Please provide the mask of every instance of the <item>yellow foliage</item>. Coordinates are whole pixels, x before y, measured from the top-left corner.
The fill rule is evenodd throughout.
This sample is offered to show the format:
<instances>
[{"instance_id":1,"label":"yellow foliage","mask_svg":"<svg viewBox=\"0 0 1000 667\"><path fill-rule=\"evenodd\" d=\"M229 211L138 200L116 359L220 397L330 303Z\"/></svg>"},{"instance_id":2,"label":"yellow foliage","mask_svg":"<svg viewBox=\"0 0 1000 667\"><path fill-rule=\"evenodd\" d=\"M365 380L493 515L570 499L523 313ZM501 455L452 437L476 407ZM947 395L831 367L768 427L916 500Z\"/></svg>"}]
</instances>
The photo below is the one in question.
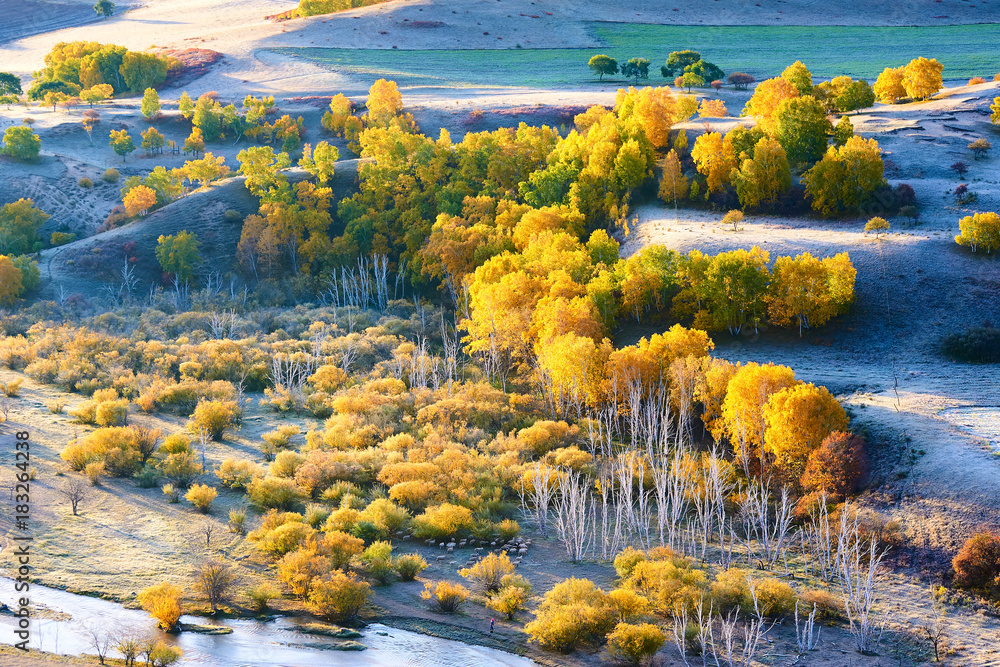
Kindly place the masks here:
<instances>
[{"instance_id":1,"label":"yellow foliage","mask_svg":"<svg viewBox=\"0 0 1000 667\"><path fill-rule=\"evenodd\" d=\"M208 513L214 500L219 495L215 488L204 485L196 484L191 486L185 497L190 502L202 513Z\"/></svg>"},{"instance_id":2,"label":"yellow foliage","mask_svg":"<svg viewBox=\"0 0 1000 667\"><path fill-rule=\"evenodd\" d=\"M752 97L747 103L743 113L752 117L757 121L757 126L770 136L775 132L774 117L781 103L785 100L799 96L799 91L794 84L783 78L772 78L759 83L755 88Z\"/></svg>"},{"instance_id":3,"label":"yellow foliage","mask_svg":"<svg viewBox=\"0 0 1000 667\"><path fill-rule=\"evenodd\" d=\"M167 582L163 582L143 590L138 594L138 600L142 608L156 618L159 626L166 630L173 630L177 624L181 614L180 599L183 591L180 587Z\"/></svg>"},{"instance_id":4,"label":"yellow foliage","mask_svg":"<svg viewBox=\"0 0 1000 667\"><path fill-rule=\"evenodd\" d=\"M722 405L722 416L725 422L726 432L738 457L743 456L752 457L760 453L760 448L765 439L766 422L764 414L764 408L770 395L795 384L794 372L788 367L771 364L762 365L755 362L750 362L745 365L738 367L728 383L725 398Z\"/></svg>"},{"instance_id":5,"label":"yellow foliage","mask_svg":"<svg viewBox=\"0 0 1000 667\"><path fill-rule=\"evenodd\" d=\"M338 570L321 578L313 580L311 589L308 598L310 608L318 615L333 621L342 621L349 620L357 616L366 603L370 592L370 585L366 582L360 580L353 575L346 574Z\"/></svg>"},{"instance_id":6,"label":"yellow foliage","mask_svg":"<svg viewBox=\"0 0 1000 667\"><path fill-rule=\"evenodd\" d=\"M505 551L498 555L491 552L470 568L465 568L458 571L459 575L476 583L478 587L488 594L495 593L500 590L503 577L514 572L515 568Z\"/></svg>"},{"instance_id":7,"label":"yellow foliage","mask_svg":"<svg viewBox=\"0 0 1000 667\"><path fill-rule=\"evenodd\" d=\"M466 588L458 584L454 584L445 581L441 581L434 585L429 582L425 583L425 587L421 594L421 598L431 602L440 612L447 613L455 612L464 602L468 598L469 592Z\"/></svg>"},{"instance_id":8,"label":"yellow foliage","mask_svg":"<svg viewBox=\"0 0 1000 667\"><path fill-rule=\"evenodd\" d=\"M878 76L873 88L877 100L884 103L893 104L908 94L903 84L904 78L904 67L898 67L896 68L887 68Z\"/></svg>"},{"instance_id":9,"label":"yellow foliage","mask_svg":"<svg viewBox=\"0 0 1000 667\"><path fill-rule=\"evenodd\" d=\"M918 57L907 64L903 69L903 85L908 96L916 100L924 100L939 91L943 86L942 74L944 66L935 59L929 59Z\"/></svg>"},{"instance_id":10,"label":"yellow foliage","mask_svg":"<svg viewBox=\"0 0 1000 667\"><path fill-rule=\"evenodd\" d=\"M666 638L663 632L658 626L648 623L634 625L622 622L617 625L614 630L608 637L608 649L610 656L626 661L637 666L643 660L655 654L664 643Z\"/></svg>"},{"instance_id":11,"label":"yellow foliage","mask_svg":"<svg viewBox=\"0 0 1000 667\"><path fill-rule=\"evenodd\" d=\"M830 432L847 430L848 419L844 409L825 387L818 387L812 384L801 383L771 394L763 409L766 424L765 439L765 450L775 456L775 463L792 474L796 478L801 477L810 453L817 448Z\"/></svg>"},{"instance_id":12,"label":"yellow foliage","mask_svg":"<svg viewBox=\"0 0 1000 667\"><path fill-rule=\"evenodd\" d=\"M709 132L698 136L691 151L691 156L696 165L698 172L707 177L708 191L712 193L719 192L730 182L732 172L737 167L737 163L730 137L717 132Z\"/></svg>"}]
</instances>

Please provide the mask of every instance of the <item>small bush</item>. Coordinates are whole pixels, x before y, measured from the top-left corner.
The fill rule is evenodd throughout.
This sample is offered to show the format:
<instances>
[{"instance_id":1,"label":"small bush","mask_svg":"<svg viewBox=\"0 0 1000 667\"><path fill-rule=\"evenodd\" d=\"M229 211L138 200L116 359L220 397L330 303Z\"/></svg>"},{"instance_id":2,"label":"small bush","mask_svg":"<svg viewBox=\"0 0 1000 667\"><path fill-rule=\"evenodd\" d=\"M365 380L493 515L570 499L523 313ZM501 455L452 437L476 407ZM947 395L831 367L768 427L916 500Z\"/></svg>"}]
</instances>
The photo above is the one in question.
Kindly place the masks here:
<instances>
[{"instance_id":1,"label":"small bush","mask_svg":"<svg viewBox=\"0 0 1000 667\"><path fill-rule=\"evenodd\" d=\"M226 222L234 223L241 222L243 218L242 214L238 211L234 209L229 209L224 213L224 218Z\"/></svg>"},{"instance_id":2,"label":"small bush","mask_svg":"<svg viewBox=\"0 0 1000 667\"><path fill-rule=\"evenodd\" d=\"M469 590L458 584L452 584L444 580L434 585L427 581L421 595L422 599L429 601L436 610L442 613L454 613L459 609L469 596Z\"/></svg>"},{"instance_id":3,"label":"small bush","mask_svg":"<svg viewBox=\"0 0 1000 667\"><path fill-rule=\"evenodd\" d=\"M796 596L792 588L782 581L772 578L757 578L746 571L736 568L732 568L719 573L711 587L712 596L719 608L725 610L738 608L746 615L756 615L753 598L748 581L748 577L752 578L757 597L757 604L762 615L774 618L783 617L794 610Z\"/></svg>"},{"instance_id":4,"label":"small bush","mask_svg":"<svg viewBox=\"0 0 1000 667\"><path fill-rule=\"evenodd\" d=\"M649 623L637 624L619 623L608 637L608 651L614 658L636 665L655 654L664 643L666 638L662 630L657 626Z\"/></svg>"},{"instance_id":5,"label":"small bush","mask_svg":"<svg viewBox=\"0 0 1000 667\"><path fill-rule=\"evenodd\" d=\"M814 605L817 611L817 617L829 620L833 620L842 617L844 610L844 605L843 600L840 596L832 594L829 591L818 589L804 591L799 597L800 603L800 613L811 613Z\"/></svg>"},{"instance_id":6,"label":"small bush","mask_svg":"<svg viewBox=\"0 0 1000 667\"><path fill-rule=\"evenodd\" d=\"M105 471L105 463L102 461L96 461L87 464L84 469L84 473L90 482L92 486L101 486L101 479L104 475Z\"/></svg>"},{"instance_id":7,"label":"small bush","mask_svg":"<svg viewBox=\"0 0 1000 667\"><path fill-rule=\"evenodd\" d=\"M87 177L83 177L78 180L78 186L82 188L88 189L93 187L93 181Z\"/></svg>"},{"instance_id":8,"label":"small bush","mask_svg":"<svg viewBox=\"0 0 1000 667\"><path fill-rule=\"evenodd\" d=\"M160 474L155 465L149 462L132 476L138 488L153 488L158 485Z\"/></svg>"},{"instance_id":9,"label":"small bush","mask_svg":"<svg viewBox=\"0 0 1000 667\"><path fill-rule=\"evenodd\" d=\"M215 488L200 484L192 485L184 498L192 503L199 512L207 514L210 510L212 504L219 494Z\"/></svg>"},{"instance_id":10,"label":"small bush","mask_svg":"<svg viewBox=\"0 0 1000 667\"><path fill-rule=\"evenodd\" d=\"M47 403L47 408L51 414L62 414L68 402L64 399L56 399Z\"/></svg>"},{"instance_id":11,"label":"small bush","mask_svg":"<svg viewBox=\"0 0 1000 667\"><path fill-rule=\"evenodd\" d=\"M113 168L109 168L101 175L101 180L107 183L111 183L111 184L119 182L120 178L120 174L117 169Z\"/></svg>"},{"instance_id":12,"label":"small bush","mask_svg":"<svg viewBox=\"0 0 1000 667\"><path fill-rule=\"evenodd\" d=\"M50 245L54 247L61 246L76 240L76 233L58 232L53 232L50 238Z\"/></svg>"},{"instance_id":13,"label":"small bush","mask_svg":"<svg viewBox=\"0 0 1000 667\"><path fill-rule=\"evenodd\" d=\"M385 541L376 541L364 550L360 557L362 568L366 574L382 584L386 584L394 571L394 565L392 555L392 547L390 543Z\"/></svg>"},{"instance_id":14,"label":"small bush","mask_svg":"<svg viewBox=\"0 0 1000 667\"><path fill-rule=\"evenodd\" d=\"M168 483L162 486L162 491L167 497L169 503L175 503L179 502L180 494L180 490L173 485Z\"/></svg>"},{"instance_id":15,"label":"small bush","mask_svg":"<svg viewBox=\"0 0 1000 667\"><path fill-rule=\"evenodd\" d=\"M307 595L312 585L313 580L331 571L329 559L309 549L300 549L285 554L278 563L277 568L278 578L288 586L294 595L301 597Z\"/></svg>"},{"instance_id":16,"label":"small bush","mask_svg":"<svg viewBox=\"0 0 1000 667\"><path fill-rule=\"evenodd\" d=\"M455 535L461 532L468 532L472 527L473 523L472 512L468 508L447 503L430 507L422 514L414 518L414 534L420 539L433 538L438 539Z\"/></svg>"},{"instance_id":17,"label":"small bush","mask_svg":"<svg viewBox=\"0 0 1000 667\"><path fill-rule=\"evenodd\" d=\"M517 575L506 575L500 590L488 598L486 606L505 615L508 620L513 620L516 612L523 609L531 593L531 585L524 578Z\"/></svg>"},{"instance_id":18,"label":"small bush","mask_svg":"<svg viewBox=\"0 0 1000 667\"><path fill-rule=\"evenodd\" d=\"M328 529L318 547L319 551L330 559L331 567L335 569L346 569L353 557L361 553L364 549L364 542L358 538L341 531Z\"/></svg>"},{"instance_id":19,"label":"small bush","mask_svg":"<svg viewBox=\"0 0 1000 667\"><path fill-rule=\"evenodd\" d=\"M500 554L490 553L472 567L459 570L459 575L475 583L477 587L487 594L495 593L500 590L502 577L513 573L515 568L505 551Z\"/></svg>"},{"instance_id":20,"label":"small bush","mask_svg":"<svg viewBox=\"0 0 1000 667\"><path fill-rule=\"evenodd\" d=\"M636 565L640 562L646 561L647 557L645 553L632 547L627 547L617 554L614 559L614 565L616 572L620 578L625 579L630 577Z\"/></svg>"},{"instance_id":21,"label":"small bush","mask_svg":"<svg viewBox=\"0 0 1000 667\"><path fill-rule=\"evenodd\" d=\"M221 463L217 471L221 483L224 487L232 489L243 489L248 487L254 479L264 476L264 468L255 462L248 460L236 460L229 457ZM165 442L161 450L166 446Z\"/></svg>"},{"instance_id":22,"label":"small bush","mask_svg":"<svg viewBox=\"0 0 1000 667\"><path fill-rule=\"evenodd\" d=\"M310 606L316 614L336 622L346 621L356 617L367 601L370 591L370 585L354 576L336 571L314 582L308 598Z\"/></svg>"},{"instance_id":23,"label":"small bush","mask_svg":"<svg viewBox=\"0 0 1000 667\"><path fill-rule=\"evenodd\" d=\"M303 500L303 495L294 480L270 476L256 478L251 482L247 489L248 496L253 503L261 507L287 510L292 508Z\"/></svg>"},{"instance_id":24,"label":"small bush","mask_svg":"<svg viewBox=\"0 0 1000 667\"><path fill-rule=\"evenodd\" d=\"M0 393L2 393L8 397L17 397L19 394L20 388L23 383L23 379L16 379L6 383L0 381Z\"/></svg>"},{"instance_id":25,"label":"small bush","mask_svg":"<svg viewBox=\"0 0 1000 667\"><path fill-rule=\"evenodd\" d=\"M196 429L204 429L208 432L212 439L217 441L222 440L225 430L234 425L240 413L239 407L235 401L203 400L198 403L192 416L192 420L189 424L189 428Z\"/></svg>"},{"instance_id":26,"label":"small bush","mask_svg":"<svg viewBox=\"0 0 1000 667\"><path fill-rule=\"evenodd\" d=\"M164 582L142 590L138 595L138 600L142 608L159 621L159 627L169 631L175 628L180 617L181 613L180 601L183 591L179 586Z\"/></svg>"},{"instance_id":27,"label":"small bush","mask_svg":"<svg viewBox=\"0 0 1000 667\"><path fill-rule=\"evenodd\" d=\"M269 602L274 599L280 597L280 593L274 586L266 583L249 589L244 593L251 607L258 613L263 613L268 610Z\"/></svg>"},{"instance_id":28,"label":"small bush","mask_svg":"<svg viewBox=\"0 0 1000 667\"><path fill-rule=\"evenodd\" d=\"M975 326L970 328L965 332L948 335L943 341L943 350L945 355L957 361L976 363L1000 363L1000 330L991 326Z\"/></svg>"},{"instance_id":29,"label":"small bush","mask_svg":"<svg viewBox=\"0 0 1000 667\"><path fill-rule=\"evenodd\" d=\"M969 86L982 84L987 82L985 78L978 76L970 78L967 85Z\"/></svg>"},{"instance_id":30,"label":"small bush","mask_svg":"<svg viewBox=\"0 0 1000 667\"><path fill-rule=\"evenodd\" d=\"M426 560L421 556L417 554L407 554L397 558L395 564L395 570L401 581L413 581L417 575L428 567Z\"/></svg>"},{"instance_id":31,"label":"small bush","mask_svg":"<svg viewBox=\"0 0 1000 667\"><path fill-rule=\"evenodd\" d=\"M247 511L243 508L232 508L229 512L229 516L228 527L231 532L240 535L245 535L247 531L246 532Z\"/></svg>"}]
</instances>

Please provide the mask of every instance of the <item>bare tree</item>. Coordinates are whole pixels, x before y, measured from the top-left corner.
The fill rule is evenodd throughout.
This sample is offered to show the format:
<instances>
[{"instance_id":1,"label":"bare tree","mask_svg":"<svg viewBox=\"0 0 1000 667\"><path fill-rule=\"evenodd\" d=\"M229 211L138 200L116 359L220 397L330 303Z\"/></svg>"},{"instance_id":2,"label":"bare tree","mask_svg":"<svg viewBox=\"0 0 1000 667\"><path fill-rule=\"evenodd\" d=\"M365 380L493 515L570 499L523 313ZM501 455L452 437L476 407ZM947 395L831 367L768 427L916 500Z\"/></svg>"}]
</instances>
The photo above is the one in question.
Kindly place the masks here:
<instances>
[{"instance_id":1,"label":"bare tree","mask_svg":"<svg viewBox=\"0 0 1000 667\"><path fill-rule=\"evenodd\" d=\"M920 631L927 639L933 649L935 662L940 662L940 652L947 635L946 631L947 627L946 618L943 611L939 611L937 617L932 621L920 626Z\"/></svg>"},{"instance_id":2,"label":"bare tree","mask_svg":"<svg viewBox=\"0 0 1000 667\"><path fill-rule=\"evenodd\" d=\"M555 526L558 537L563 543L572 562L577 562L584 559L593 539L594 516L589 496L590 481L575 472L567 472L560 475L558 488L559 492L555 502L556 515Z\"/></svg>"},{"instance_id":3,"label":"bare tree","mask_svg":"<svg viewBox=\"0 0 1000 667\"><path fill-rule=\"evenodd\" d=\"M758 556L762 565L771 569L782 555L791 525L793 507L787 487L783 487L780 501L772 516L770 504L770 490L767 482L761 483L752 482L746 490L741 506L748 560Z\"/></svg>"},{"instance_id":4,"label":"bare tree","mask_svg":"<svg viewBox=\"0 0 1000 667\"><path fill-rule=\"evenodd\" d=\"M235 577L227 564L221 561L212 560L204 563L196 570L194 588L206 596L213 612L217 610L219 604L225 600Z\"/></svg>"},{"instance_id":5,"label":"bare tree","mask_svg":"<svg viewBox=\"0 0 1000 667\"><path fill-rule=\"evenodd\" d=\"M88 635L88 643L95 651L101 665L105 665L105 660L114 642L113 633L103 626L95 624L88 624L86 627Z\"/></svg>"},{"instance_id":6,"label":"bare tree","mask_svg":"<svg viewBox=\"0 0 1000 667\"><path fill-rule=\"evenodd\" d=\"M67 499L71 503L72 515L78 516L78 505L88 496L88 485L83 479L74 477L66 480L59 490Z\"/></svg>"},{"instance_id":7,"label":"bare tree","mask_svg":"<svg viewBox=\"0 0 1000 667\"><path fill-rule=\"evenodd\" d=\"M199 532L205 537L206 543L206 547L210 547L211 539L216 531L216 525L213 521L205 520L199 527Z\"/></svg>"},{"instance_id":8,"label":"bare tree","mask_svg":"<svg viewBox=\"0 0 1000 667\"><path fill-rule=\"evenodd\" d=\"M887 609L880 620L874 611L882 581L881 563L885 554L874 539L865 540L860 537L857 519L851 522L847 519L848 509L846 503L842 513L842 528L838 536L838 556L841 582L850 631L855 639L857 650L864 655L870 655L877 651L888 615Z\"/></svg>"},{"instance_id":9,"label":"bare tree","mask_svg":"<svg viewBox=\"0 0 1000 667\"><path fill-rule=\"evenodd\" d=\"M122 657L125 663L125 667L134 667L136 660L142 648L142 639L138 633L132 628L121 628L114 632L114 637L113 646Z\"/></svg>"},{"instance_id":10,"label":"bare tree","mask_svg":"<svg viewBox=\"0 0 1000 667\"><path fill-rule=\"evenodd\" d=\"M523 516L527 518L532 518L539 531L543 536L547 538L548 513L558 488L558 473L553 467L537 461L528 471L526 477L519 486L519 492Z\"/></svg>"},{"instance_id":11,"label":"bare tree","mask_svg":"<svg viewBox=\"0 0 1000 667\"><path fill-rule=\"evenodd\" d=\"M815 620L818 606L814 603L812 611L804 621L800 631L799 616L799 602L796 600L795 611L795 619L796 641L799 656L815 649L819 641L820 631L817 627L814 634Z\"/></svg>"},{"instance_id":12,"label":"bare tree","mask_svg":"<svg viewBox=\"0 0 1000 667\"><path fill-rule=\"evenodd\" d=\"M680 605L672 612L671 633L672 638L684 664L689 667L687 657L686 631L688 623L688 612L685 605Z\"/></svg>"}]
</instances>

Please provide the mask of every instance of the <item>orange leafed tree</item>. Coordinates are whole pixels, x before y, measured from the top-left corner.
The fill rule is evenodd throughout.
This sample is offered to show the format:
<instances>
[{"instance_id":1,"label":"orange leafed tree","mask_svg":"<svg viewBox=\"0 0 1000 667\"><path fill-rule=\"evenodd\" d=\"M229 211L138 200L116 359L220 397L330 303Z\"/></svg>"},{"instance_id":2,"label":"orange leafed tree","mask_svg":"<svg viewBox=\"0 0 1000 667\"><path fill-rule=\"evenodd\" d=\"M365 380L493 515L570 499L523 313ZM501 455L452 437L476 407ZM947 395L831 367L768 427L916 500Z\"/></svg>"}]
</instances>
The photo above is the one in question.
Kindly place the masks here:
<instances>
[{"instance_id":1,"label":"orange leafed tree","mask_svg":"<svg viewBox=\"0 0 1000 667\"><path fill-rule=\"evenodd\" d=\"M156 192L147 186L139 185L128 191L124 198L124 204L128 215L132 216L136 215L145 216L150 208L156 204Z\"/></svg>"},{"instance_id":2,"label":"orange leafed tree","mask_svg":"<svg viewBox=\"0 0 1000 667\"><path fill-rule=\"evenodd\" d=\"M774 124L774 116L780 105L784 100L799 96L799 91L794 84L783 78L773 78L764 81L757 85L751 98L747 103L744 112L755 119L758 127L769 134L773 134L775 129Z\"/></svg>"},{"instance_id":3,"label":"orange leafed tree","mask_svg":"<svg viewBox=\"0 0 1000 667\"><path fill-rule=\"evenodd\" d=\"M721 191L725 184L729 183L733 171L737 165L735 154L729 137L716 132L711 132L700 135L696 140L691 152L691 157L695 162L698 172L707 177L708 190L713 193Z\"/></svg>"}]
</instances>

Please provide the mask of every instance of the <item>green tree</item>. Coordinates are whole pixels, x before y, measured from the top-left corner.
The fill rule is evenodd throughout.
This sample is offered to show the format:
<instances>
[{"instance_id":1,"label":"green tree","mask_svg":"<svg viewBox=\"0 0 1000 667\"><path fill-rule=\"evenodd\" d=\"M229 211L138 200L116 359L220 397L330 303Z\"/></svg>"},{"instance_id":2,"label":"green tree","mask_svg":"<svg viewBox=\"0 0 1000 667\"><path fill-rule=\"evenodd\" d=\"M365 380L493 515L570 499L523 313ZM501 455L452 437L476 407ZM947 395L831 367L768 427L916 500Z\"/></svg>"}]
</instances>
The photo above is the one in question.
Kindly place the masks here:
<instances>
[{"instance_id":1,"label":"green tree","mask_svg":"<svg viewBox=\"0 0 1000 667\"><path fill-rule=\"evenodd\" d=\"M159 97L155 89L151 88L147 88L144 93L141 104L141 114L147 119L154 119L159 115L161 107Z\"/></svg>"},{"instance_id":2,"label":"green tree","mask_svg":"<svg viewBox=\"0 0 1000 667\"><path fill-rule=\"evenodd\" d=\"M703 86L705 82L705 79L694 73L690 72L686 72L675 80L675 85L686 88L690 92L691 87L696 87Z\"/></svg>"},{"instance_id":3,"label":"green tree","mask_svg":"<svg viewBox=\"0 0 1000 667\"><path fill-rule=\"evenodd\" d=\"M252 147L240 151L237 156L240 163L239 173L245 177L245 186L250 193L264 200L265 199L283 196L288 189L287 180L280 171L290 165L290 159L286 153L275 153L272 147Z\"/></svg>"},{"instance_id":4,"label":"green tree","mask_svg":"<svg viewBox=\"0 0 1000 667\"><path fill-rule=\"evenodd\" d=\"M788 98L780 103L775 114L775 137L784 149L789 161L794 164L815 162L822 157L827 146L827 137L832 129L822 104L811 96Z\"/></svg>"},{"instance_id":5,"label":"green tree","mask_svg":"<svg viewBox=\"0 0 1000 667\"><path fill-rule=\"evenodd\" d=\"M811 73L801 61L797 61L786 68L782 73L781 77L794 85L798 90L800 95L808 95L812 93L813 87L812 77Z\"/></svg>"},{"instance_id":6,"label":"green tree","mask_svg":"<svg viewBox=\"0 0 1000 667\"><path fill-rule=\"evenodd\" d=\"M97 15L105 17L109 17L113 15L115 8L115 4L109 0L98 0L98 1L93 8Z\"/></svg>"},{"instance_id":7,"label":"green tree","mask_svg":"<svg viewBox=\"0 0 1000 667\"><path fill-rule=\"evenodd\" d=\"M753 158L743 160L739 169L733 173L732 178L742 207L746 209L775 206L780 198L791 186L791 175L786 153L779 141L771 138L764 138L755 146Z\"/></svg>"},{"instance_id":8,"label":"green tree","mask_svg":"<svg viewBox=\"0 0 1000 667\"><path fill-rule=\"evenodd\" d=\"M685 67L682 73L692 73L702 78L704 82L709 82L723 79L726 73L718 66L710 62L701 59L696 62Z\"/></svg>"},{"instance_id":9,"label":"green tree","mask_svg":"<svg viewBox=\"0 0 1000 667\"><path fill-rule=\"evenodd\" d=\"M23 198L14 202L6 204L0 209L0 253L15 255L23 255L34 251L38 242L37 234L39 229L49 220L50 216L41 210L35 207L33 200Z\"/></svg>"},{"instance_id":10,"label":"green tree","mask_svg":"<svg viewBox=\"0 0 1000 667\"><path fill-rule=\"evenodd\" d=\"M645 58L631 58L621 66L621 72L624 77L634 79L636 82L640 79L648 79L648 72L650 61Z\"/></svg>"},{"instance_id":11,"label":"green tree","mask_svg":"<svg viewBox=\"0 0 1000 667\"><path fill-rule=\"evenodd\" d=\"M200 96L194 108L192 120L194 127L200 129L205 141L209 142L217 140L221 136L222 122L222 110L221 105L208 94Z\"/></svg>"},{"instance_id":12,"label":"green tree","mask_svg":"<svg viewBox=\"0 0 1000 667\"><path fill-rule=\"evenodd\" d=\"M618 71L618 65L617 60L606 55L596 55L591 57L588 63L588 67L597 74L602 81L604 75L615 75Z\"/></svg>"},{"instance_id":13,"label":"green tree","mask_svg":"<svg viewBox=\"0 0 1000 667\"><path fill-rule=\"evenodd\" d=\"M844 113L870 107L874 104L876 97L871 85L863 79L853 81L836 96L834 101L838 110Z\"/></svg>"},{"instance_id":14,"label":"green tree","mask_svg":"<svg viewBox=\"0 0 1000 667\"><path fill-rule=\"evenodd\" d=\"M168 69L168 59L149 53L128 51L124 54L120 68L120 72L128 89L133 92L138 92L157 85L165 80Z\"/></svg>"},{"instance_id":15,"label":"green tree","mask_svg":"<svg viewBox=\"0 0 1000 667\"><path fill-rule=\"evenodd\" d=\"M21 161L33 161L37 159L40 151L41 143L39 136L31 131L31 127L21 126L11 126L5 130L3 141L3 153Z\"/></svg>"},{"instance_id":16,"label":"green tree","mask_svg":"<svg viewBox=\"0 0 1000 667\"><path fill-rule=\"evenodd\" d=\"M129 153L136 151L136 147L131 136L129 135L128 131L123 129L118 131L114 130L110 131L110 138L109 145L113 148L114 152L122 156L125 163L126 157Z\"/></svg>"},{"instance_id":17,"label":"green tree","mask_svg":"<svg viewBox=\"0 0 1000 667\"><path fill-rule=\"evenodd\" d=\"M0 95L22 95L22 90L20 78L13 74L5 72L0 72Z\"/></svg>"},{"instance_id":18,"label":"green tree","mask_svg":"<svg viewBox=\"0 0 1000 667\"><path fill-rule=\"evenodd\" d=\"M841 117L841 119L833 129L832 135L833 141L835 146L840 147L846 144L849 139L854 136L853 126L847 115Z\"/></svg>"},{"instance_id":19,"label":"green tree","mask_svg":"<svg viewBox=\"0 0 1000 667\"><path fill-rule=\"evenodd\" d=\"M321 185L325 185L334 174L335 163L339 158L339 149L321 140L313 150L310 144L305 144L303 155L298 164L315 178Z\"/></svg>"},{"instance_id":20,"label":"green tree","mask_svg":"<svg viewBox=\"0 0 1000 667\"><path fill-rule=\"evenodd\" d=\"M177 280L183 283L188 283L194 278L194 272L201 263L200 244L197 238L193 233L183 230L176 235L160 236L155 253L161 267L165 273L173 274Z\"/></svg>"},{"instance_id":21,"label":"green tree","mask_svg":"<svg viewBox=\"0 0 1000 667\"><path fill-rule=\"evenodd\" d=\"M689 66L694 64L702 59L699 52L691 50L683 50L670 53L667 59L665 66L661 67L661 72L665 78L681 74Z\"/></svg>"},{"instance_id":22,"label":"green tree","mask_svg":"<svg viewBox=\"0 0 1000 667\"><path fill-rule=\"evenodd\" d=\"M184 118L189 120L192 118L194 110L194 104L189 94L185 90L181 95L179 102L178 109Z\"/></svg>"},{"instance_id":23,"label":"green tree","mask_svg":"<svg viewBox=\"0 0 1000 667\"><path fill-rule=\"evenodd\" d=\"M884 182L883 173L884 167L877 141L873 139L867 140L854 135L842 148L830 147L821 161L803 175L807 196L811 198L813 209L827 217L836 216L846 211L859 209Z\"/></svg>"},{"instance_id":24,"label":"green tree","mask_svg":"<svg viewBox=\"0 0 1000 667\"><path fill-rule=\"evenodd\" d=\"M767 266L770 254L755 246L748 251L743 249L722 253L713 257L707 269L703 280L696 290L707 306L715 327L728 329L731 335L738 335L746 326L751 326L756 330L763 316L765 308L764 298L768 291L770 276Z\"/></svg>"}]
</instances>

